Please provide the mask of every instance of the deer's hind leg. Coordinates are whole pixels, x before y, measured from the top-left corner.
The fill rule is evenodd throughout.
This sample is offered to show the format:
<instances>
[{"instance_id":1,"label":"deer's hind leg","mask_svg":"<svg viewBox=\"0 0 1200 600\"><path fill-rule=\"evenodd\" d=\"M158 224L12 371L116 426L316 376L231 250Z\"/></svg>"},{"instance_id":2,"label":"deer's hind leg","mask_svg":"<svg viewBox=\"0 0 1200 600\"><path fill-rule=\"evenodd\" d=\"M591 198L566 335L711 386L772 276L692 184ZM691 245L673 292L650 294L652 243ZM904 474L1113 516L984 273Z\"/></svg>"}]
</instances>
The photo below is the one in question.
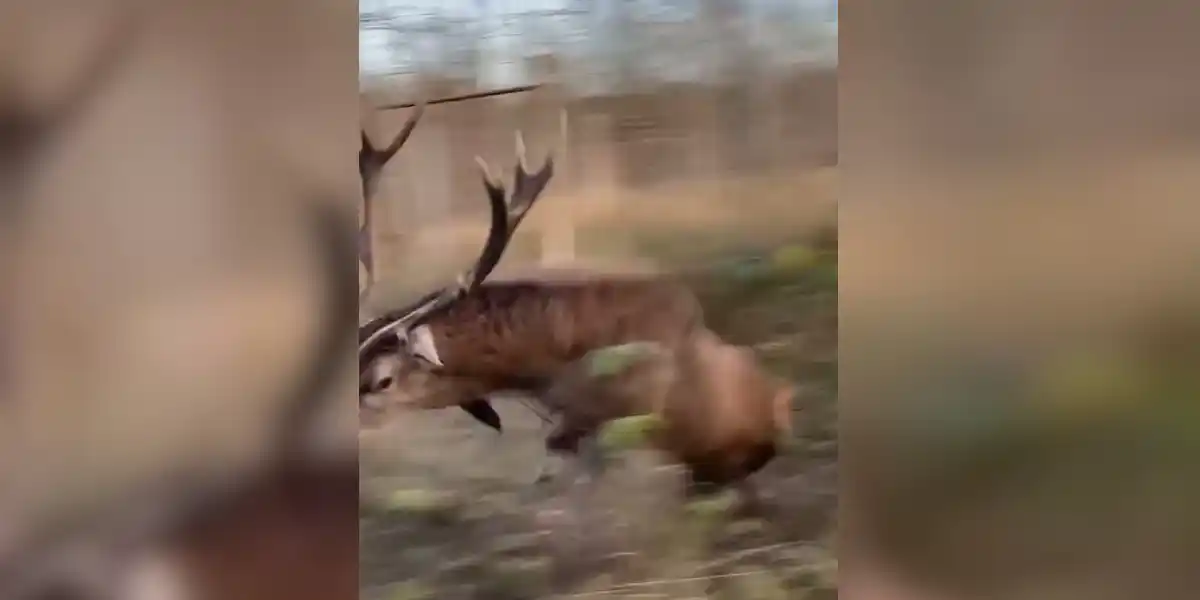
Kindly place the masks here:
<instances>
[{"instance_id":1,"label":"deer's hind leg","mask_svg":"<svg viewBox=\"0 0 1200 600\"><path fill-rule=\"evenodd\" d=\"M771 442L757 445L750 451L742 465L742 469L736 484L739 494L743 510L750 514L761 516L769 515L771 507L762 498L757 485L749 477L759 472L772 460L778 455L777 443Z\"/></svg>"},{"instance_id":2,"label":"deer's hind leg","mask_svg":"<svg viewBox=\"0 0 1200 600\"><path fill-rule=\"evenodd\" d=\"M684 495L686 500L692 500L706 498L718 493L728 485L728 478L719 466L708 462L691 462L686 465Z\"/></svg>"},{"instance_id":3,"label":"deer's hind leg","mask_svg":"<svg viewBox=\"0 0 1200 600\"><path fill-rule=\"evenodd\" d=\"M735 459L725 456L714 457L711 461L695 462L688 465L685 498L689 500L707 497L731 488L737 492L737 504L735 512L749 516L764 516L769 512L756 484L749 478L774 458L776 450L773 444L757 446L748 453Z\"/></svg>"},{"instance_id":4,"label":"deer's hind leg","mask_svg":"<svg viewBox=\"0 0 1200 600\"><path fill-rule=\"evenodd\" d=\"M748 453L742 464L741 473L748 476L758 472L777 456L778 452L777 445L773 442L759 444L753 447Z\"/></svg>"}]
</instances>

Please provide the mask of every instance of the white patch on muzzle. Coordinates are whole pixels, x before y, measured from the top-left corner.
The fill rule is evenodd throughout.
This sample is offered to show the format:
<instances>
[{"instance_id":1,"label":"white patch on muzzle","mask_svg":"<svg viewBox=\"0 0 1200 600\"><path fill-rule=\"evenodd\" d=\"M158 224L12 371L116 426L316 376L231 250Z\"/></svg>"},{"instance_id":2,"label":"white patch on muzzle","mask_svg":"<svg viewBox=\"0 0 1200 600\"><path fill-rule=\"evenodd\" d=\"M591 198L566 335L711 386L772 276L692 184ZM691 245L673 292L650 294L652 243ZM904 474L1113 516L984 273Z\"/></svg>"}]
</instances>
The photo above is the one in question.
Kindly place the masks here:
<instances>
[{"instance_id":1,"label":"white patch on muzzle","mask_svg":"<svg viewBox=\"0 0 1200 600\"><path fill-rule=\"evenodd\" d=\"M435 366L440 367L444 366L439 356L431 329L426 325L421 325L408 332L408 341L411 354L424 360Z\"/></svg>"}]
</instances>

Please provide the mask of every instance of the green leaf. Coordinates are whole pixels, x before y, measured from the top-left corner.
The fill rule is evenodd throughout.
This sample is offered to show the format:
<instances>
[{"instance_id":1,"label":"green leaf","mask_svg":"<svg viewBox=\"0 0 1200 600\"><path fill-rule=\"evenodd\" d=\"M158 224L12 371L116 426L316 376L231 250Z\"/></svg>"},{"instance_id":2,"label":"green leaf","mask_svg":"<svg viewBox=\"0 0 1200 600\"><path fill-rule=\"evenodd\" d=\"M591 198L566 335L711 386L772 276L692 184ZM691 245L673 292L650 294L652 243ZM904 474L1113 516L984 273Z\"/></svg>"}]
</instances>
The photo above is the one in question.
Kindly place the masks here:
<instances>
[{"instance_id":1,"label":"green leaf","mask_svg":"<svg viewBox=\"0 0 1200 600\"><path fill-rule=\"evenodd\" d=\"M637 362L663 351L657 344L646 342L632 342L629 343L601 348L590 352L586 357L588 373L590 377L606 377L620 374Z\"/></svg>"},{"instance_id":2,"label":"green leaf","mask_svg":"<svg viewBox=\"0 0 1200 600\"><path fill-rule=\"evenodd\" d=\"M610 421L603 426L598 434L600 446L606 450L614 450L627 449L644 445L653 431L662 425L662 421L658 416L650 414L620 418Z\"/></svg>"},{"instance_id":3,"label":"green leaf","mask_svg":"<svg viewBox=\"0 0 1200 600\"><path fill-rule=\"evenodd\" d=\"M386 510L415 513L431 513L453 508L455 504L453 497L449 494L433 490L416 488L409 489L398 489L388 494L383 503Z\"/></svg>"},{"instance_id":4,"label":"green leaf","mask_svg":"<svg viewBox=\"0 0 1200 600\"><path fill-rule=\"evenodd\" d=\"M726 515L736 505L737 499L733 493L723 492L711 496L695 498L688 501L684 509L689 516L703 520L709 520Z\"/></svg>"},{"instance_id":5,"label":"green leaf","mask_svg":"<svg viewBox=\"0 0 1200 600\"><path fill-rule=\"evenodd\" d=\"M778 248L772 255L772 264L779 272L787 274L797 274L805 272L818 263L818 254L804 245L794 244Z\"/></svg>"}]
</instances>

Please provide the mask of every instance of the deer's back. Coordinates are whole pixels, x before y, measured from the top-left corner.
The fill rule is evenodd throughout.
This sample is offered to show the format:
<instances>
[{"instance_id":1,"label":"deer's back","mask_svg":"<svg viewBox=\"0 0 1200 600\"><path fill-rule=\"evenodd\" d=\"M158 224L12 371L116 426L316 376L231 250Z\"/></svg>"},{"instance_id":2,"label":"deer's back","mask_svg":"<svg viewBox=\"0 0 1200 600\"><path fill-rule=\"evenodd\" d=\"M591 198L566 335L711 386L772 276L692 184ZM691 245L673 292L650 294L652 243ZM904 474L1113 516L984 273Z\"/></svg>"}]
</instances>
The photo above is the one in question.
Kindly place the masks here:
<instances>
[{"instance_id":1,"label":"deer's back","mask_svg":"<svg viewBox=\"0 0 1200 600\"><path fill-rule=\"evenodd\" d=\"M778 434L788 427L779 421L785 412L790 417L791 388L763 369L751 349L726 343L710 331L697 332L688 348L679 354L676 383L671 387L662 406L668 426L660 443L690 466L714 472L714 478L727 479L748 475L762 466L754 461L765 451L773 454Z\"/></svg>"},{"instance_id":2,"label":"deer's back","mask_svg":"<svg viewBox=\"0 0 1200 600\"><path fill-rule=\"evenodd\" d=\"M679 346L695 329L703 326L702 310L694 294L686 286L669 278L654 276L604 276L606 277L499 281L484 284L480 290L429 321L446 374L479 377L548 380L592 349L633 341L654 341L672 349Z\"/></svg>"}]
</instances>

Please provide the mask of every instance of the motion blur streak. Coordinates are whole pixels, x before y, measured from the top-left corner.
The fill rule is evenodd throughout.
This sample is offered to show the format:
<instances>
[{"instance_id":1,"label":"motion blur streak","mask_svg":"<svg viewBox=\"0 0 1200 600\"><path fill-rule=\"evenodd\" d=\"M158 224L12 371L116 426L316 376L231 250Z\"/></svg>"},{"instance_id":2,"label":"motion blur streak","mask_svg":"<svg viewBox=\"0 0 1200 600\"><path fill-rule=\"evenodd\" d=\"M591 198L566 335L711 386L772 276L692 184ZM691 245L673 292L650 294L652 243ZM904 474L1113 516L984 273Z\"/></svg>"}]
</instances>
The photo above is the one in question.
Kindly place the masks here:
<instances>
[{"instance_id":1,"label":"motion blur streak","mask_svg":"<svg viewBox=\"0 0 1200 600\"><path fill-rule=\"evenodd\" d=\"M47 154L21 175L25 219L6 223L0 238L5 256L3 322L11 324L0 428L0 599L72 590L69 597L272 598L351 598L357 594L357 418L351 400L354 356L351 351L353 213L359 193L352 159L357 148L357 33L352 5L302 0L145 2L131 48ZM80 74L122 2L0 5L0 35L5 47L1 92L32 106L53 102ZM308 377L323 337L344 322L346 342L337 372ZM303 416L294 416L314 385L325 389ZM294 422L285 454L279 429Z\"/></svg>"},{"instance_id":2,"label":"motion blur streak","mask_svg":"<svg viewBox=\"0 0 1200 600\"><path fill-rule=\"evenodd\" d=\"M1200 356L1200 190L1195 65L1200 52L1196 10L1186 2L1049 1L1045 2L864 2L844 5L841 103L844 171L841 373L845 392L845 544L840 549L854 572L870 557L899 573L887 585L903 580L959 597L1062 598L1194 597L1197 518L1197 360ZM865 584L863 598L922 597Z\"/></svg>"}]
</instances>

